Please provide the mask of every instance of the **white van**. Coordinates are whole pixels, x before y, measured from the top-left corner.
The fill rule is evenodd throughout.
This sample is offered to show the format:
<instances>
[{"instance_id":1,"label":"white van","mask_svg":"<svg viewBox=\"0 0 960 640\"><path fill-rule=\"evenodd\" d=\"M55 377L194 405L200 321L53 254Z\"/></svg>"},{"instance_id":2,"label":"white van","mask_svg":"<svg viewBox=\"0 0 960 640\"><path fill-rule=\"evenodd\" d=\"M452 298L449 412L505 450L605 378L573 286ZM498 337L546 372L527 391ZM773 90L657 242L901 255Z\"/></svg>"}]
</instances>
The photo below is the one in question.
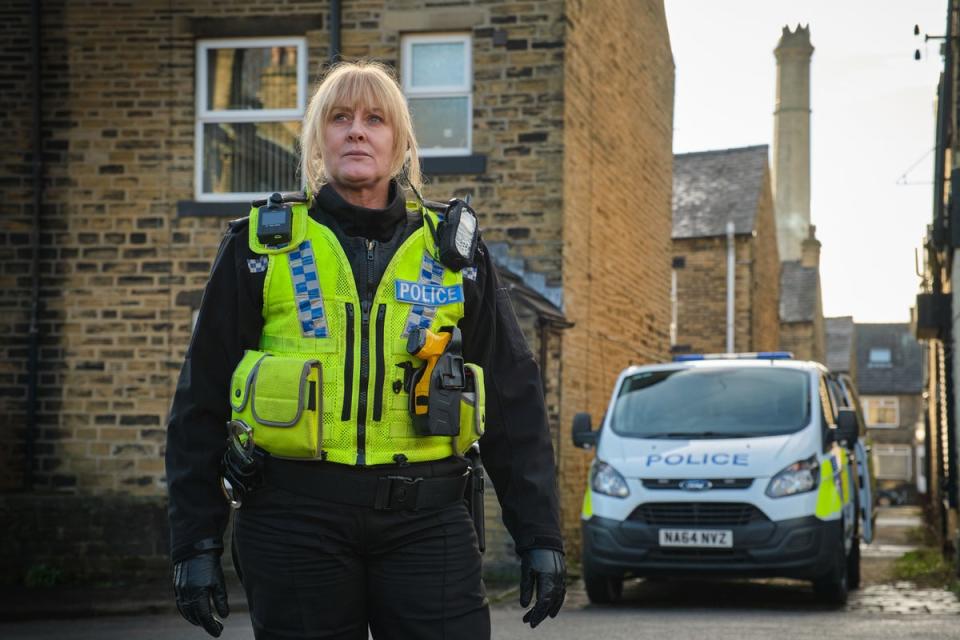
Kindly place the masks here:
<instances>
[{"instance_id":1,"label":"white van","mask_svg":"<svg viewBox=\"0 0 960 640\"><path fill-rule=\"evenodd\" d=\"M853 402L838 400L843 392L837 380L819 363L793 360L788 353L683 356L668 364L630 367L620 374L599 431L592 431L590 414L576 414L573 427L574 445L596 450L582 507L583 575L591 602L608 603L619 599L624 577L670 576L780 576L812 580L816 592L828 603L843 604L849 589L859 586L860 538L872 538L872 501L866 455L859 435L864 427Z\"/></svg>"}]
</instances>

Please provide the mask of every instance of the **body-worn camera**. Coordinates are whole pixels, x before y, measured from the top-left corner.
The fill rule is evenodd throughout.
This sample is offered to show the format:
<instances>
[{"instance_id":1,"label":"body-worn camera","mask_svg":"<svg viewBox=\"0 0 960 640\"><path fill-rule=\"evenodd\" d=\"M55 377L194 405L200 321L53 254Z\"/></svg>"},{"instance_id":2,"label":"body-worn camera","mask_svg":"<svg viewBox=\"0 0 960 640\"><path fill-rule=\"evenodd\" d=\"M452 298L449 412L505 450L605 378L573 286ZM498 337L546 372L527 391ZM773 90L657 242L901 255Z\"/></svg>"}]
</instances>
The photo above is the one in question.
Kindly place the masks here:
<instances>
[{"instance_id":1,"label":"body-worn camera","mask_svg":"<svg viewBox=\"0 0 960 640\"><path fill-rule=\"evenodd\" d=\"M273 246L286 244L291 241L293 230L293 216L291 203L307 202L303 193L282 194L277 192L272 194L267 200L254 201L253 205L259 207L257 217L257 238L261 244Z\"/></svg>"},{"instance_id":2,"label":"body-worn camera","mask_svg":"<svg viewBox=\"0 0 960 640\"><path fill-rule=\"evenodd\" d=\"M452 270L457 271L474 264L474 259L479 239L479 230L476 214L469 205L469 195L466 200L451 199L445 211L444 220L439 223L437 230L437 243L440 262Z\"/></svg>"}]
</instances>

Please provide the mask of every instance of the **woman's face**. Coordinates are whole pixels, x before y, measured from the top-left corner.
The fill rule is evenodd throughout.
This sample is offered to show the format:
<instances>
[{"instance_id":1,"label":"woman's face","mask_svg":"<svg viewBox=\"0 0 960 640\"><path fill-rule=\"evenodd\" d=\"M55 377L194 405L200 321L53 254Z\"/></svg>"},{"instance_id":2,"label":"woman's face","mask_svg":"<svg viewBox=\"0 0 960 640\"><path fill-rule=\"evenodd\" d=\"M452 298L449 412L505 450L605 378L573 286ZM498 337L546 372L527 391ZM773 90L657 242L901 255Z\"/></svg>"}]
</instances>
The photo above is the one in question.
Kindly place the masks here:
<instances>
[{"instance_id":1,"label":"woman's face","mask_svg":"<svg viewBox=\"0 0 960 640\"><path fill-rule=\"evenodd\" d=\"M392 125L386 122L382 109L374 107L337 107L332 110L324 131L322 155L327 178L332 185L350 189L369 189L387 185L390 179L390 167L393 154L394 132Z\"/></svg>"}]
</instances>

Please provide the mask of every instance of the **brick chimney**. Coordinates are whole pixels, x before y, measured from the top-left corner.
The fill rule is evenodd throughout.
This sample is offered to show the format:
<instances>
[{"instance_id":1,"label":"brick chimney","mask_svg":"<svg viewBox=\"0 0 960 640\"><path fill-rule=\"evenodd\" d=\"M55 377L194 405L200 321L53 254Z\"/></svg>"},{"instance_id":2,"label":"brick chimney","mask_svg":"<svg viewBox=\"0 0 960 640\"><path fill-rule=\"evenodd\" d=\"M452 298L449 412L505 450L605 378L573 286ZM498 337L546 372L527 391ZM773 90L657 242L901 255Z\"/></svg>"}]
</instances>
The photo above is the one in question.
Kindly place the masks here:
<instances>
[{"instance_id":1,"label":"brick chimney","mask_svg":"<svg viewBox=\"0 0 960 640\"><path fill-rule=\"evenodd\" d=\"M819 268L820 254L821 244L815 235L816 225L809 225L808 237L802 242L802 252L801 263L803 267L812 268Z\"/></svg>"}]
</instances>

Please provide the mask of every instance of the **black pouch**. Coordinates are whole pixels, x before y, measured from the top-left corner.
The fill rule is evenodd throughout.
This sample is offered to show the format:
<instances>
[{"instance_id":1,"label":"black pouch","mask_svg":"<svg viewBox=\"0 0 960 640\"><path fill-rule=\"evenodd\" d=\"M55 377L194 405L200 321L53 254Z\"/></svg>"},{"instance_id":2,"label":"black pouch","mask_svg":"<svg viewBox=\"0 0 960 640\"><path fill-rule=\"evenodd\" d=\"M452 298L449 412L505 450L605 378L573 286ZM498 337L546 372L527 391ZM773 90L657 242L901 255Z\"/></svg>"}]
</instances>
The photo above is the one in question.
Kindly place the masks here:
<instances>
[{"instance_id":1,"label":"black pouch","mask_svg":"<svg viewBox=\"0 0 960 640\"><path fill-rule=\"evenodd\" d=\"M464 454L470 465L468 479L464 497L476 531L479 550L482 554L485 550L484 496L484 470L480 458L478 446L475 444Z\"/></svg>"}]
</instances>

